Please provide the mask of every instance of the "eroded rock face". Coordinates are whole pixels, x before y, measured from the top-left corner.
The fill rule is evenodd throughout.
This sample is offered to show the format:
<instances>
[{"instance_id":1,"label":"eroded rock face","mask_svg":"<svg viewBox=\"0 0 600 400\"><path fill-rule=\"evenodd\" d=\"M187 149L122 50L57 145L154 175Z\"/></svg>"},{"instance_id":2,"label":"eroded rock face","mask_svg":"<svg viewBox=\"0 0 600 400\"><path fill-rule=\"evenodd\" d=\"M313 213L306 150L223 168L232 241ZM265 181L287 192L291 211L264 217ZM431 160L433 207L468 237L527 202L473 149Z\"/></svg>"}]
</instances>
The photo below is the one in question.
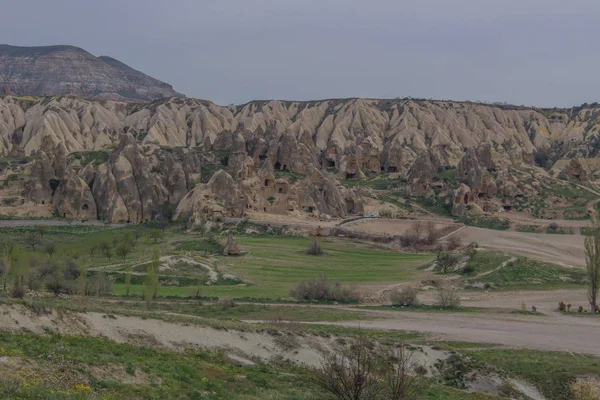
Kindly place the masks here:
<instances>
[{"instance_id":1,"label":"eroded rock face","mask_svg":"<svg viewBox=\"0 0 600 400\"><path fill-rule=\"evenodd\" d=\"M223 255L228 256L232 256L239 255L241 254L241 250L237 242L237 241L233 235L228 235L227 241L224 248L223 253Z\"/></svg>"},{"instance_id":2,"label":"eroded rock face","mask_svg":"<svg viewBox=\"0 0 600 400\"><path fill-rule=\"evenodd\" d=\"M105 220L137 222L159 216L165 204L178 206L179 216L206 215L241 216L249 212L300 213L326 218L361 212L363 202L360 192L344 188L336 180L359 179L382 172L409 182L409 194L434 199L444 195L449 202L458 181L466 186L453 198L456 211L466 206L461 199L468 193L470 205L493 210L495 196L505 197L507 206L539 190L525 185L511 175L511 168L531 164L537 149L551 149L557 159L564 153L556 143L569 139L569 153L593 156L597 143L586 132L597 128L594 116L600 112L600 108L588 107L573 110L565 118L550 118L537 110L520 107L495 107L478 104L434 101L351 99L310 102L255 101L241 106L222 107L204 100L172 98L150 104L90 101L71 97L27 99L8 96L0 99L0 153L34 155L40 159L32 166L31 179L25 190L27 197L37 202L52 201L52 190L47 182L52 178L60 182L68 178L70 188L80 184L72 176L73 171L90 188L97 205L98 217ZM115 147L102 165L77 164L72 158L74 151L83 154ZM585 179L595 172L585 163L572 162L563 171L566 177ZM228 158L227 167L218 163L205 168L206 159ZM440 179L440 173L455 169L456 177ZM67 190L60 196L74 196L75 191ZM452 179L454 187L446 186L445 179Z\"/></svg>"},{"instance_id":3,"label":"eroded rock face","mask_svg":"<svg viewBox=\"0 0 600 400\"><path fill-rule=\"evenodd\" d=\"M25 186L24 196L37 204L50 204L52 197L52 190L50 184L50 180L55 178L55 173L50 163L48 156L43 151L38 151L34 153L35 159L30 174L30 178Z\"/></svg>"},{"instance_id":4,"label":"eroded rock face","mask_svg":"<svg viewBox=\"0 0 600 400\"><path fill-rule=\"evenodd\" d=\"M562 169L558 176L559 178L566 179L576 179L580 181L585 181L588 179L589 171L578 159L572 159L566 167Z\"/></svg>"},{"instance_id":5,"label":"eroded rock face","mask_svg":"<svg viewBox=\"0 0 600 400\"><path fill-rule=\"evenodd\" d=\"M53 197L53 205L58 212L62 217L71 218L82 220L93 220L97 219L97 210L95 200L89 187L84 180L72 171L68 171L63 178L57 188Z\"/></svg>"},{"instance_id":6,"label":"eroded rock face","mask_svg":"<svg viewBox=\"0 0 600 400\"><path fill-rule=\"evenodd\" d=\"M98 205L98 215L100 219L112 222L140 222L156 218L162 206L168 198L168 191L156 173L152 173L152 167L143 152L142 148L130 134L124 134L118 148L111 154L109 160L99 167L93 187L93 193Z\"/></svg>"}]
</instances>

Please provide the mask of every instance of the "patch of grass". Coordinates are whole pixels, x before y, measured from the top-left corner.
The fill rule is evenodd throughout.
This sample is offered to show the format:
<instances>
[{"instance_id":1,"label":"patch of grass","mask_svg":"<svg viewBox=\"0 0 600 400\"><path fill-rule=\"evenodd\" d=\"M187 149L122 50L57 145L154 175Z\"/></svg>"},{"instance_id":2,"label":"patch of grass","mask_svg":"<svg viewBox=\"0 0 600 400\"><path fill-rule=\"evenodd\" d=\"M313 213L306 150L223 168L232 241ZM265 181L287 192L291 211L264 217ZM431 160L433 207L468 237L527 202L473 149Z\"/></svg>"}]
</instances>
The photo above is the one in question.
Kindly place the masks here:
<instances>
[{"instance_id":1,"label":"patch of grass","mask_svg":"<svg viewBox=\"0 0 600 400\"><path fill-rule=\"evenodd\" d=\"M499 267L504 262L510 259L510 256L503 253L488 251L476 251L473 255L467 262L463 270L465 276L472 276L492 270Z\"/></svg>"},{"instance_id":2,"label":"patch of grass","mask_svg":"<svg viewBox=\"0 0 600 400\"><path fill-rule=\"evenodd\" d=\"M417 272L415 268L433 258L429 254L402 254L383 249L378 246L351 241L344 241L330 238L321 240L321 246L326 253L323 257L308 256L305 251L311 243L311 239L300 237L239 237L238 242L247 253L244 257L226 258L222 264L222 270L241 277L255 285L252 289L240 287L236 297L247 296L277 298L288 298L290 289L298 283L312 278L322 273L327 275L330 279L346 285L401 281L410 280ZM214 296L218 288L211 288Z\"/></svg>"},{"instance_id":3,"label":"patch of grass","mask_svg":"<svg viewBox=\"0 0 600 400\"><path fill-rule=\"evenodd\" d=\"M490 216L468 215L460 220L466 225L489 229L502 230L506 230L510 228L510 221L507 219L494 217Z\"/></svg>"},{"instance_id":4,"label":"patch of grass","mask_svg":"<svg viewBox=\"0 0 600 400\"><path fill-rule=\"evenodd\" d=\"M518 232L533 233L540 233L541 227L536 225L517 225L516 229L517 229Z\"/></svg>"},{"instance_id":5,"label":"patch of grass","mask_svg":"<svg viewBox=\"0 0 600 400\"><path fill-rule=\"evenodd\" d=\"M507 265L485 276L477 278L478 282L491 283L493 288L505 289L512 288L525 288L540 287L544 288L559 287L563 287L570 284L580 286L585 285L585 272L581 270L562 267L555 264L541 262L524 258L518 258L517 260L507 263Z\"/></svg>"},{"instance_id":6,"label":"patch of grass","mask_svg":"<svg viewBox=\"0 0 600 400\"><path fill-rule=\"evenodd\" d=\"M323 398L323 393L307 380L307 369L286 364L273 367L262 364L256 367L241 367L228 363L221 354L191 350L181 353L116 343L100 338L85 338L54 335L42 336L30 334L14 334L2 332L0 336L1 354L34 361L21 364L22 379L21 386L0 384L0 393L8 394L8 398L27 397L32 394L42 394L36 398L59 399L67 398L80 399L96 396L109 399L174 398L199 398L199 393L210 393L210 399L279 399L283 398L306 399ZM99 369L120 371L124 375L133 368L141 373L144 378L140 383L128 383L119 373L99 375L95 371ZM27 365L40 365L40 372Z\"/></svg>"}]
</instances>

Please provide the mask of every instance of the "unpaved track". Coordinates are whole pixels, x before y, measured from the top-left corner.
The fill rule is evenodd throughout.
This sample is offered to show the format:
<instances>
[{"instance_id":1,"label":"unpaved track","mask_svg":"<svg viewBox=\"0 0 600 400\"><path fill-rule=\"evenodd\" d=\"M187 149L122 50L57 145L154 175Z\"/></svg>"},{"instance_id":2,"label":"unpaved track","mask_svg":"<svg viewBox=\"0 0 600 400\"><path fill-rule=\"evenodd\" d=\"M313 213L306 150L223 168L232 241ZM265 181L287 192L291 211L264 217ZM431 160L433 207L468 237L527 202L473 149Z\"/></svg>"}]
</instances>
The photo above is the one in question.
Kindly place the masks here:
<instances>
[{"instance_id":1,"label":"unpaved track","mask_svg":"<svg viewBox=\"0 0 600 400\"><path fill-rule=\"evenodd\" d=\"M600 328L600 318L589 316L576 317L559 314L534 316L509 314L492 314L488 315L483 313L466 314L460 313L431 313L388 311L375 311L380 315L389 319L349 322L317 322L313 323L357 328L410 331L432 334L436 339L498 344L512 347L542 350L562 351L595 355L600 357L600 347L593 345L590 340L591 335L597 337L597 333Z\"/></svg>"}]
</instances>

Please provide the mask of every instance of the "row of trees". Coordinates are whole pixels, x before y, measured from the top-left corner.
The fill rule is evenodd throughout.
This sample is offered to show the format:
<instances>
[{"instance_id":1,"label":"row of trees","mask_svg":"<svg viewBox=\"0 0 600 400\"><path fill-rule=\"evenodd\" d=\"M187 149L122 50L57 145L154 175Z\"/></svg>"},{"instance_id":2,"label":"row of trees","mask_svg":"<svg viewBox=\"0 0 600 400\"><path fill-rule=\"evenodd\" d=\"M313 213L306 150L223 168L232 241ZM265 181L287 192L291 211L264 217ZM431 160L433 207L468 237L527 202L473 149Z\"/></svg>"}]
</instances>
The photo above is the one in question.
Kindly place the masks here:
<instances>
[{"instance_id":1,"label":"row of trees","mask_svg":"<svg viewBox=\"0 0 600 400\"><path fill-rule=\"evenodd\" d=\"M46 233L46 227L39 226L34 230L26 233L20 244L8 238L0 239L1 263L0 267L3 293L18 298L23 298L27 290L33 291L46 290L58 295L63 294L93 295L99 296L112 293L111 281L103 272L97 271L88 274L85 262L81 262L79 253L75 251L69 252L61 252L60 257L52 257L59 251L55 242L44 243L43 239ZM139 240L145 233L150 240L156 244L163 236L163 231L156 229L145 232L137 229L120 236L116 236L111 240L104 239L90 247L90 258L99 251L110 260L113 255L118 255L124 263L127 257L136 247ZM159 284L159 262L160 256L157 246L153 246L152 260L148 265L144 282L144 298L150 302L157 296ZM128 296L131 289L131 268L129 268L125 277L126 290Z\"/></svg>"}]
</instances>

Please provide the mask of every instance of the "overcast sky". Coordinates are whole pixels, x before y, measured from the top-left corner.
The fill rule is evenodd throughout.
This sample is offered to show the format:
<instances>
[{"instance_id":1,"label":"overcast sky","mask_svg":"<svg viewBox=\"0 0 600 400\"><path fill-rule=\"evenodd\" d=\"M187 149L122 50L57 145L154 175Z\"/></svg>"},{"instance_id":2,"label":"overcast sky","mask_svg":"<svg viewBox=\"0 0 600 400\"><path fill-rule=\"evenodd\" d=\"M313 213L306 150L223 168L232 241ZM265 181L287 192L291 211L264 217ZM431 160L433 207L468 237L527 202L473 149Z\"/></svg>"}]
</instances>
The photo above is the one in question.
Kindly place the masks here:
<instances>
[{"instance_id":1,"label":"overcast sky","mask_svg":"<svg viewBox=\"0 0 600 400\"><path fill-rule=\"evenodd\" d=\"M341 97L416 97L463 100L496 101L539 106L570 106L600 100L600 0L309 0L52 0L1 0L0 42L15 45L73 44L98 55L110 55L147 74L169 83L187 96L205 98L221 104L240 103L255 99L289 99L302 100Z\"/></svg>"}]
</instances>

